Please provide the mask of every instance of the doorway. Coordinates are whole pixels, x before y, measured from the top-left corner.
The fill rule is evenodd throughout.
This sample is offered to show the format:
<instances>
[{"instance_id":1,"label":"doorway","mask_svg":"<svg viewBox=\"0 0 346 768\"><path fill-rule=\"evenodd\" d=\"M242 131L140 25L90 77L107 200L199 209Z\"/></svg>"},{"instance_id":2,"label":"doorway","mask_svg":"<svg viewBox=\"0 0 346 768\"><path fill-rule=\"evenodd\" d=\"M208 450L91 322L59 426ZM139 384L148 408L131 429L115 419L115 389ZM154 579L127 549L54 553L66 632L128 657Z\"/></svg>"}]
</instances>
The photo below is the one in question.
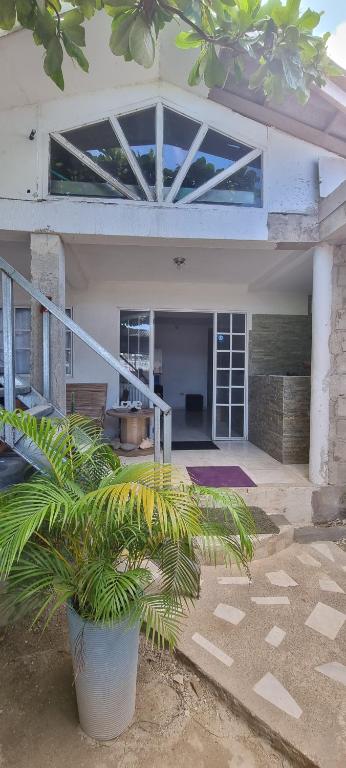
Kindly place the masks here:
<instances>
[{"instance_id":1,"label":"doorway","mask_svg":"<svg viewBox=\"0 0 346 768\"><path fill-rule=\"evenodd\" d=\"M154 387L156 392L172 406L172 442L200 442L212 440L213 374L213 313L202 312L156 311L155 317Z\"/></svg>"},{"instance_id":2,"label":"doorway","mask_svg":"<svg viewBox=\"0 0 346 768\"><path fill-rule=\"evenodd\" d=\"M237 440L247 438L247 320L245 312L215 312L160 310L125 310L120 310L120 358L138 378L152 389L172 407L172 434L174 442L203 442L213 440ZM141 401L145 408L150 405L149 401L144 402L139 391L120 376L119 385L119 400Z\"/></svg>"}]
</instances>

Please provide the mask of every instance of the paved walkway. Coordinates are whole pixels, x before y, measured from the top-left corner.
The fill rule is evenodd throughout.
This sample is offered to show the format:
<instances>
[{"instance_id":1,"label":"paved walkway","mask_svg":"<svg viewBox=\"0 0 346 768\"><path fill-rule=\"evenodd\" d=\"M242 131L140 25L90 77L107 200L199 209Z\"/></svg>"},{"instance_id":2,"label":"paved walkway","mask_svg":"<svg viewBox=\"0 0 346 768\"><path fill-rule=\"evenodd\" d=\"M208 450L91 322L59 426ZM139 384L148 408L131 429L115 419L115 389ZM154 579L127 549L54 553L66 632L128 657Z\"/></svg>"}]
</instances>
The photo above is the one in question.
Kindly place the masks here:
<instances>
[{"instance_id":1,"label":"paved walkway","mask_svg":"<svg viewBox=\"0 0 346 768\"><path fill-rule=\"evenodd\" d=\"M255 723L287 747L292 755L309 760L320 768L346 768L346 553L331 542L318 542L308 545L294 544L272 557L252 563L252 584L235 570L231 573L221 566L204 568L201 599L190 615L180 645L181 652L228 694Z\"/></svg>"}]
</instances>

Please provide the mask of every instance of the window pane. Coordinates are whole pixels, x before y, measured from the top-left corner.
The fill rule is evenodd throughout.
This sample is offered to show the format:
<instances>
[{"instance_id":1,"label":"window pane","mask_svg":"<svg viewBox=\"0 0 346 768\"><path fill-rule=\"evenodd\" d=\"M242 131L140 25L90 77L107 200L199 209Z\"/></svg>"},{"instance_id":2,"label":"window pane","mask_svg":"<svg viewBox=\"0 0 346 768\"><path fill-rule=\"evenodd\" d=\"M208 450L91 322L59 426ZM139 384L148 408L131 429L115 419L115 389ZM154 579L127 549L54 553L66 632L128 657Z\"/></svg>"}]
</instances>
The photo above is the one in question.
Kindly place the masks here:
<instances>
[{"instance_id":1,"label":"window pane","mask_svg":"<svg viewBox=\"0 0 346 768\"><path fill-rule=\"evenodd\" d=\"M130 191L134 192L143 198L144 194L132 169L128 161L127 156L114 132L112 127L108 120L104 122L67 132L64 135L73 145L84 152L98 165L129 188Z\"/></svg>"},{"instance_id":2,"label":"window pane","mask_svg":"<svg viewBox=\"0 0 346 768\"><path fill-rule=\"evenodd\" d=\"M231 408L231 437L238 437L242 438L244 435L244 406L236 406Z\"/></svg>"},{"instance_id":3,"label":"window pane","mask_svg":"<svg viewBox=\"0 0 346 768\"><path fill-rule=\"evenodd\" d=\"M217 371L217 386L225 387L229 387L229 383L230 375L229 371Z\"/></svg>"},{"instance_id":4,"label":"window pane","mask_svg":"<svg viewBox=\"0 0 346 768\"><path fill-rule=\"evenodd\" d=\"M233 333L232 338L232 349L234 350L238 350L242 351L245 350L245 335L234 335Z\"/></svg>"},{"instance_id":5,"label":"window pane","mask_svg":"<svg viewBox=\"0 0 346 768\"><path fill-rule=\"evenodd\" d=\"M228 404L229 402L229 389L227 388L217 388L216 395L216 400L217 404Z\"/></svg>"},{"instance_id":6,"label":"window pane","mask_svg":"<svg viewBox=\"0 0 346 768\"><path fill-rule=\"evenodd\" d=\"M240 333L245 332L245 315L243 314L238 314L234 313L233 315L232 313L232 329L234 333Z\"/></svg>"},{"instance_id":7,"label":"window pane","mask_svg":"<svg viewBox=\"0 0 346 768\"><path fill-rule=\"evenodd\" d=\"M227 205L240 205L248 207L261 207L262 203L262 177L261 156L252 162L252 163L237 171L236 173L213 188L200 197L195 202L201 203Z\"/></svg>"},{"instance_id":8,"label":"window pane","mask_svg":"<svg viewBox=\"0 0 346 768\"><path fill-rule=\"evenodd\" d=\"M245 368L245 353L235 352L233 353L232 354L232 368Z\"/></svg>"},{"instance_id":9,"label":"window pane","mask_svg":"<svg viewBox=\"0 0 346 768\"><path fill-rule=\"evenodd\" d=\"M230 367L230 354L225 352L218 352L217 355L217 368L222 368L229 369Z\"/></svg>"},{"instance_id":10,"label":"window pane","mask_svg":"<svg viewBox=\"0 0 346 768\"><path fill-rule=\"evenodd\" d=\"M169 109L164 108L164 124L163 167L163 181L166 194L171 186L187 155L189 149L198 131L200 124L192 120Z\"/></svg>"},{"instance_id":11,"label":"window pane","mask_svg":"<svg viewBox=\"0 0 346 768\"><path fill-rule=\"evenodd\" d=\"M74 195L88 197L105 197L122 198L125 196L105 182L95 173L84 165L76 158L51 138L50 177L50 193L56 195Z\"/></svg>"},{"instance_id":12,"label":"window pane","mask_svg":"<svg viewBox=\"0 0 346 768\"><path fill-rule=\"evenodd\" d=\"M31 326L31 312L30 308L15 308L15 324L16 330L29 330L30 332Z\"/></svg>"},{"instance_id":13,"label":"window pane","mask_svg":"<svg viewBox=\"0 0 346 768\"><path fill-rule=\"evenodd\" d=\"M229 438L229 406L216 406L216 437L224 437Z\"/></svg>"},{"instance_id":14,"label":"window pane","mask_svg":"<svg viewBox=\"0 0 346 768\"><path fill-rule=\"evenodd\" d=\"M226 332L230 332L230 314L228 313L218 313L217 316L217 330L220 331Z\"/></svg>"},{"instance_id":15,"label":"window pane","mask_svg":"<svg viewBox=\"0 0 346 768\"><path fill-rule=\"evenodd\" d=\"M145 178L154 196L156 188L156 136L155 117L156 111L154 107L148 109L122 116L118 118L121 127L131 148L135 155Z\"/></svg>"},{"instance_id":16,"label":"window pane","mask_svg":"<svg viewBox=\"0 0 346 768\"><path fill-rule=\"evenodd\" d=\"M182 186L179 192L179 199L185 196L195 189L214 177L223 170L230 167L235 162L250 152L250 148L216 131L209 129L187 173Z\"/></svg>"},{"instance_id":17,"label":"window pane","mask_svg":"<svg viewBox=\"0 0 346 768\"><path fill-rule=\"evenodd\" d=\"M16 349L30 349L31 343L31 332L29 331L20 331L16 330L15 339L15 343Z\"/></svg>"},{"instance_id":18,"label":"window pane","mask_svg":"<svg viewBox=\"0 0 346 768\"><path fill-rule=\"evenodd\" d=\"M30 350L20 350L15 352L15 370L17 374L28 374L30 371Z\"/></svg>"},{"instance_id":19,"label":"window pane","mask_svg":"<svg viewBox=\"0 0 346 768\"><path fill-rule=\"evenodd\" d=\"M245 376L244 371L237 370L233 370L232 373L232 386L244 386L244 378Z\"/></svg>"},{"instance_id":20,"label":"window pane","mask_svg":"<svg viewBox=\"0 0 346 768\"><path fill-rule=\"evenodd\" d=\"M230 334L218 333L217 336L217 349L222 350L229 350L230 348Z\"/></svg>"},{"instance_id":21,"label":"window pane","mask_svg":"<svg viewBox=\"0 0 346 768\"><path fill-rule=\"evenodd\" d=\"M232 405L235 404L243 404L244 402L244 389L242 388L232 388L231 395L231 399Z\"/></svg>"}]
</instances>

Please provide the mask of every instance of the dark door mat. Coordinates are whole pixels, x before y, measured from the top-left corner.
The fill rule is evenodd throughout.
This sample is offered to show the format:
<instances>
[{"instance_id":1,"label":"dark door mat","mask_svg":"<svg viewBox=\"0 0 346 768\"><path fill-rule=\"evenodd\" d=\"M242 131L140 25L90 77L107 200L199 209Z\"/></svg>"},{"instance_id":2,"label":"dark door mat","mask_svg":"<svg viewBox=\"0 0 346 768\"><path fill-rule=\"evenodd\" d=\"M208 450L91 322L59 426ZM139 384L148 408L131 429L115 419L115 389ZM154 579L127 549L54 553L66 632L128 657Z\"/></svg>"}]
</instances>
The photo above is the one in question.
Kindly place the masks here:
<instances>
[{"instance_id":1,"label":"dark door mat","mask_svg":"<svg viewBox=\"0 0 346 768\"><path fill-rule=\"evenodd\" d=\"M273 521L269 515L262 509L258 507L249 507L250 510L254 518L257 534L280 534L280 529ZM229 512L226 510L214 508L208 508L206 512L209 520L215 522L224 522L225 518L225 512L227 512L227 519L229 522L232 534L236 534L237 532L232 520L229 520Z\"/></svg>"},{"instance_id":2,"label":"dark door mat","mask_svg":"<svg viewBox=\"0 0 346 768\"><path fill-rule=\"evenodd\" d=\"M219 450L219 447L212 441L172 441L172 450Z\"/></svg>"}]
</instances>

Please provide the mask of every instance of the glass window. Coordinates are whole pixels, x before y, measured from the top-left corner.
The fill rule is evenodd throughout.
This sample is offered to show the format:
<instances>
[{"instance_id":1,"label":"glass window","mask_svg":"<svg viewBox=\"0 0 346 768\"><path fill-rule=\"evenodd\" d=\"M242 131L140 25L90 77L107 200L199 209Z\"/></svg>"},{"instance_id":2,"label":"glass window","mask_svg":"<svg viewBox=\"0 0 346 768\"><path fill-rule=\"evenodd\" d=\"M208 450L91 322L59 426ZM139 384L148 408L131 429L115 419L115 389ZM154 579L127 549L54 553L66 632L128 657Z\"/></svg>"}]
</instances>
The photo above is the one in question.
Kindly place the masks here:
<instances>
[{"instance_id":1,"label":"glass window","mask_svg":"<svg viewBox=\"0 0 346 768\"><path fill-rule=\"evenodd\" d=\"M244 406L233 406L231 409L231 437L236 438L242 438L244 435Z\"/></svg>"},{"instance_id":2,"label":"glass window","mask_svg":"<svg viewBox=\"0 0 346 768\"><path fill-rule=\"evenodd\" d=\"M232 316L232 329L233 333L241 333L245 332L245 314L241 314L233 313Z\"/></svg>"},{"instance_id":3,"label":"glass window","mask_svg":"<svg viewBox=\"0 0 346 768\"><path fill-rule=\"evenodd\" d=\"M218 331L217 336L217 349L220 350L230 350L230 338L231 340L230 334L224 333L219 333Z\"/></svg>"},{"instance_id":4,"label":"glass window","mask_svg":"<svg viewBox=\"0 0 346 768\"><path fill-rule=\"evenodd\" d=\"M217 373L217 386L220 387L229 387L230 373L229 371L222 370L218 370Z\"/></svg>"},{"instance_id":5,"label":"glass window","mask_svg":"<svg viewBox=\"0 0 346 768\"><path fill-rule=\"evenodd\" d=\"M50 181L49 190L51 194L92 197L131 198L156 200L156 190L162 186L166 197L185 161L201 126L199 121L165 106L162 110L162 178L158 179L157 149L156 122L161 119L161 113L156 115L156 105L130 113L118 115L117 120L128 143L124 150L118 135L117 124L111 116L90 125L86 125L66 131L61 135L122 185L120 192L104 181L97 173L85 166L85 158L80 160L54 140L54 133L51 139ZM251 148L215 129L209 127L191 161L192 152L189 161L189 166L175 196L175 201L183 200L192 192L197 190L206 182L215 180L220 171L229 169L250 152ZM260 156L195 200L203 204L257 206L262 206L262 162ZM141 177L146 190L142 189L133 160L134 155L142 172Z\"/></svg>"},{"instance_id":6,"label":"glass window","mask_svg":"<svg viewBox=\"0 0 346 768\"><path fill-rule=\"evenodd\" d=\"M138 377L143 382L149 384L150 359L149 350L150 326L150 313L146 311L124 310L120 310L120 354L121 362L125 363L130 371ZM129 385L126 380L120 375L120 400L141 400L143 403L143 397L133 385ZM144 398L144 405L148 404Z\"/></svg>"},{"instance_id":7,"label":"glass window","mask_svg":"<svg viewBox=\"0 0 346 768\"><path fill-rule=\"evenodd\" d=\"M50 179L50 193L55 195L93 197L105 197L122 198L124 197L120 192L104 181L95 173L59 144L51 138Z\"/></svg>"},{"instance_id":8,"label":"glass window","mask_svg":"<svg viewBox=\"0 0 346 768\"><path fill-rule=\"evenodd\" d=\"M156 191L156 109L153 107L148 109L121 116L117 119L133 152L136 157L143 174L154 196Z\"/></svg>"},{"instance_id":9,"label":"glass window","mask_svg":"<svg viewBox=\"0 0 346 768\"><path fill-rule=\"evenodd\" d=\"M31 309L28 307L15 307L15 372L19 375L30 374L31 360ZM71 331L66 330L66 373L72 376L72 339L73 335ZM3 341L2 308L0 308L0 372L3 373L4 358L3 357ZM65 310L69 317L72 317L72 309Z\"/></svg>"},{"instance_id":10,"label":"glass window","mask_svg":"<svg viewBox=\"0 0 346 768\"><path fill-rule=\"evenodd\" d=\"M262 161L260 155L259 157L213 188L200 197L194 202L211 204L228 205L232 204L250 207L260 207L262 204Z\"/></svg>"},{"instance_id":11,"label":"glass window","mask_svg":"<svg viewBox=\"0 0 346 768\"><path fill-rule=\"evenodd\" d=\"M228 313L217 313L217 330L220 331L226 332L230 333L230 314Z\"/></svg>"},{"instance_id":12,"label":"glass window","mask_svg":"<svg viewBox=\"0 0 346 768\"><path fill-rule=\"evenodd\" d=\"M125 152L122 148L120 143L109 121L106 121L67 132L62 135L77 148L85 153L98 165L142 198L144 197L144 193L130 165Z\"/></svg>"},{"instance_id":13,"label":"glass window","mask_svg":"<svg viewBox=\"0 0 346 768\"><path fill-rule=\"evenodd\" d=\"M180 199L195 189L214 177L223 170L230 167L235 162L245 156L250 151L249 147L241 144L233 139L213 130L209 129L187 173L179 194Z\"/></svg>"},{"instance_id":14,"label":"glass window","mask_svg":"<svg viewBox=\"0 0 346 768\"><path fill-rule=\"evenodd\" d=\"M166 195L187 156L190 147L195 137L200 126L199 123L169 109L164 108L164 120L163 135L164 139L163 152L163 182Z\"/></svg>"},{"instance_id":15,"label":"glass window","mask_svg":"<svg viewBox=\"0 0 346 768\"><path fill-rule=\"evenodd\" d=\"M241 351L245 350L245 334L243 335L237 335L233 334L232 337L232 350L237 351Z\"/></svg>"}]
</instances>

